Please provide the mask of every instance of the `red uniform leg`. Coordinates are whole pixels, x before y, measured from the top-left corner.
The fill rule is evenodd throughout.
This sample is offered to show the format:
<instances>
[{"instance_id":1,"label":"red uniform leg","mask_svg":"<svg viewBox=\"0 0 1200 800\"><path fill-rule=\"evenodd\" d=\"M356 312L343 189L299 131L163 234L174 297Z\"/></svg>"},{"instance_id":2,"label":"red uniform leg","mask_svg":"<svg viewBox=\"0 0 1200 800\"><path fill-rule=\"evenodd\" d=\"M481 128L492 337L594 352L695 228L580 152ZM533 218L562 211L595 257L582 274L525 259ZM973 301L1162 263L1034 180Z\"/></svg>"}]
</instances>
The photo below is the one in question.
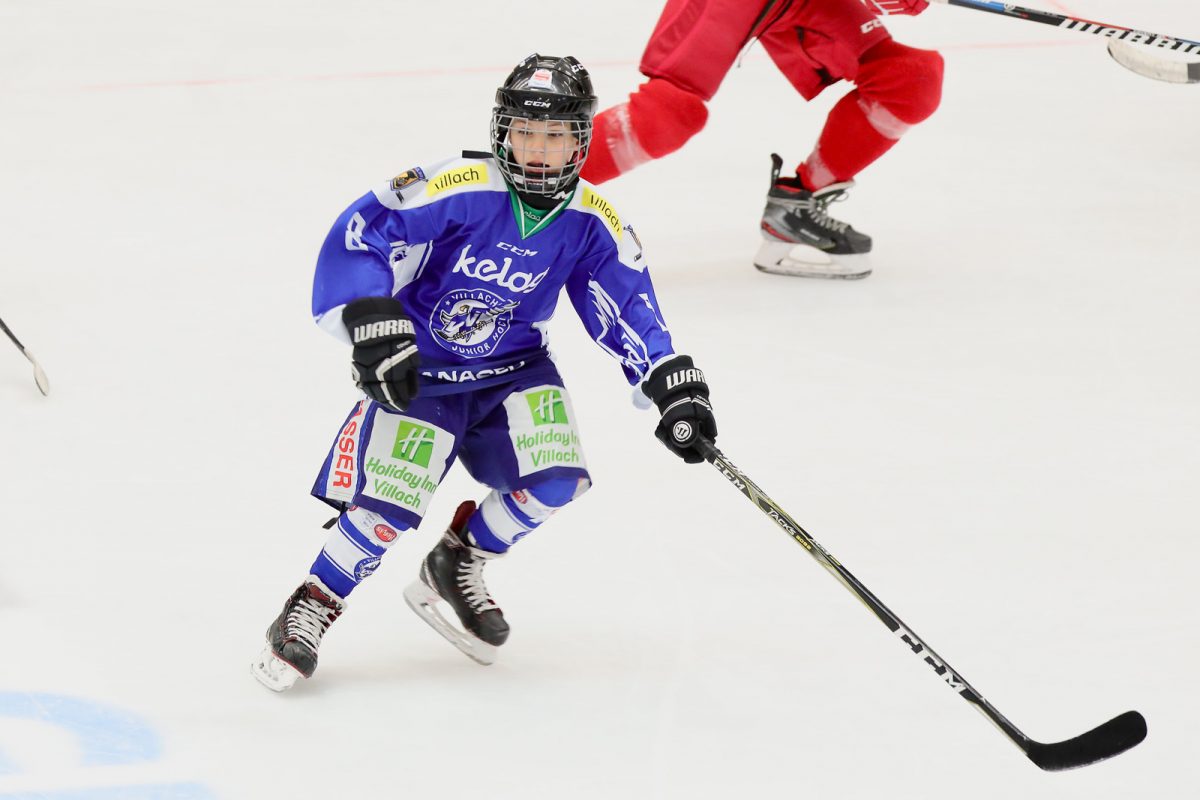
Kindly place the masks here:
<instances>
[{"instance_id":1,"label":"red uniform leg","mask_svg":"<svg viewBox=\"0 0 1200 800\"><path fill-rule=\"evenodd\" d=\"M708 116L704 103L712 98L746 40L765 3L742 0L668 0L643 55L639 70L649 79L624 103L605 110L597 116L589 156L581 176L592 183L602 183L643 163L677 150L704 126Z\"/></svg>"},{"instance_id":2,"label":"red uniform leg","mask_svg":"<svg viewBox=\"0 0 1200 800\"><path fill-rule=\"evenodd\" d=\"M605 110L595 118L592 142L581 175L587 181L598 184L618 176L647 161L661 157L678 149L703 127L707 119L707 109L700 97L661 78L654 78L644 83L630 96L629 101Z\"/></svg>"},{"instance_id":3,"label":"red uniform leg","mask_svg":"<svg viewBox=\"0 0 1200 800\"><path fill-rule=\"evenodd\" d=\"M868 50L860 59L856 89L841 99L831 111L814 150L797 171L805 188L816 190L834 183L850 180L890 149L910 127L928 118L940 104L943 69L943 60L937 52L908 47L889 38Z\"/></svg>"}]
</instances>

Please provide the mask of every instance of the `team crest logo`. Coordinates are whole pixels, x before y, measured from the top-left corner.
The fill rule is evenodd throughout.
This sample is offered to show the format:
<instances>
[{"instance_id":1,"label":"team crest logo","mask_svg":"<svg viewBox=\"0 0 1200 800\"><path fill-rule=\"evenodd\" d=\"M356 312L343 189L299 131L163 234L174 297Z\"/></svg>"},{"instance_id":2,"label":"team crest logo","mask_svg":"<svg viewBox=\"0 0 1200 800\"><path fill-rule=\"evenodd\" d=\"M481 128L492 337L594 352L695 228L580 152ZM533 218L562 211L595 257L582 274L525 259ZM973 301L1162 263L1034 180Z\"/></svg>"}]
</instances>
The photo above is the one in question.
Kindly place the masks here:
<instances>
[{"instance_id":1,"label":"team crest logo","mask_svg":"<svg viewBox=\"0 0 1200 800\"><path fill-rule=\"evenodd\" d=\"M489 355L495 351L500 341L511 326L513 311L518 305L517 301L506 300L488 290L464 290L449 292L435 307L430 322L430 329L438 343L444 348L465 358L475 358Z\"/></svg>"},{"instance_id":2,"label":"team crest logo","mask_svg":"<svg viewBox=\"0 0 1200 800\"><path fill-rule=\"evenodd\" d=\"M425 179L423 171L419 168L413 168L402 173L394 177L391 182L391 187L393 191L398 192L404 188L412 184Z\"/></svg>"},{"instance_id":3,"label":"team crest logo","mask_svg":"<svg viewBox=\"0 0 1200 800\"><path fill-rule=\"evenodd\" d=\"M373 556L359 561L355 567L354 574L357 581L364 580L375 572L381 563L381 557Z\"/></svg>"}]
</instances>

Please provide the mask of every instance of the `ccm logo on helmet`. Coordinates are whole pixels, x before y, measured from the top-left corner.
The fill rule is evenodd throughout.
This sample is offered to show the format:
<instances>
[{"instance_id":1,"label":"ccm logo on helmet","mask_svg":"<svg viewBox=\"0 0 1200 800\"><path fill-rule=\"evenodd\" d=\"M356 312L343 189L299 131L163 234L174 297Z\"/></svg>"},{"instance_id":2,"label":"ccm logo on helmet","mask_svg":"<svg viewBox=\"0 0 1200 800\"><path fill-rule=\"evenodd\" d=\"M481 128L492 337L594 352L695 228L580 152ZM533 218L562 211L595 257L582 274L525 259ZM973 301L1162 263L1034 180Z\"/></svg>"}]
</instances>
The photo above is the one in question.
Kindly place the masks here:
<instances>
[{"instance_id":1,"label":"ccm logo on helmet","mask_svg":"<svg viewBox=\"0 0 1200 800\"><path fill-rule=\"evenodd\" d=\"M550 108L551 102L532 99L524 101L522 105L540 108Z\"/></svg>"}]
</instances>

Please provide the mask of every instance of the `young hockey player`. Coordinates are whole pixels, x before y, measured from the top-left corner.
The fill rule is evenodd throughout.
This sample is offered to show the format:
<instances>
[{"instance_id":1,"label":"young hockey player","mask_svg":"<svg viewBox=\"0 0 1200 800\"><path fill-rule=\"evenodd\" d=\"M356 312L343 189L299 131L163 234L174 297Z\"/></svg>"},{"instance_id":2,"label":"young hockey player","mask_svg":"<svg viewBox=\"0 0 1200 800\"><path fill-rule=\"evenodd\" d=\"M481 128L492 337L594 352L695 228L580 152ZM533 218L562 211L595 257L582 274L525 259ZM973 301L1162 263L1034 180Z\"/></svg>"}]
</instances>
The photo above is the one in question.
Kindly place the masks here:
<instances>
[{"instance_id":1,"label":"young hockey player","mask_svg":"<svg viewBox=\"0 0 1200 800\"><path fill-rule=\"evenodd\" d=\"M637 396L661 410L656 434L673 452L692 464L703 460L692 445L717 433L705 378L688 356L677 354L660 312L640 241L629 223L578 174L589 152L596 103L588 73L577 60L533 54L515 67L495 96L489 153L472 153L411 168L351 205L338 219L319 253L312 310L319 326L351 344L355 382L365 394L342 424L312 492L341 511L336 524L310 571L267 630L267 645L252 667L255 677L277 692L314 673L321 637L345 609L345 600L401 535L418 526L440 481L456 458L489 492L480 504L464 501L404 595L411 608L453 644L479 663L492 663L510 628L484 584L483 568L590 486L570 397L547 351L546 327L563 286L588 332L622 367ZM462 629L441 612L448 605Z\"/></svg>"},{"instance_id":2,"label":"young hockey player","mask_svg":"<svg viewBox=\"0 0 1200 800\"><path fill-rule=\"evenodd\" d=\"M625 102L601 112L596 119L595 143L582 177L596 185L682 147L707 121L706 107L743 48L756 38L796 90L808 101L841 79L857 85L833 107L814 148L793 176L781 177L782 159L772 153L772 171L761 226L763 241L753 263L759 270L780 274L835 278L862 278L870 273L871 238L828 214L830 203L843 199L859 173L890 149L910 127L928 118L940 104L943 64L939 53L908 47L893 40L876 14L918 14L928 7L927 0L668 0L644 53L639 70L648 78Z\"/></svg>"}]
</instances>

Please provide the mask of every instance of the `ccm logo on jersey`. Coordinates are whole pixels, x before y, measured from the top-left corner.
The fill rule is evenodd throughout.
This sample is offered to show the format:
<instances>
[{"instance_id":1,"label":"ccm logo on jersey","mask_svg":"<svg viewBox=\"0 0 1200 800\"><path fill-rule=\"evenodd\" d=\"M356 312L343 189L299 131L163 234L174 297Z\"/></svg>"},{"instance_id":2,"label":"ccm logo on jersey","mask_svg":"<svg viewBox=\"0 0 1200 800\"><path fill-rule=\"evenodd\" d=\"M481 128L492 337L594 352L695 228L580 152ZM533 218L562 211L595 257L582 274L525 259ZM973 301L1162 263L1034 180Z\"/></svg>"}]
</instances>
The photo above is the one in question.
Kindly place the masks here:
<instances>
[{"instance_id":1,"label":"ccm logo on jersey","mask_svg":"<svg viewBox=\"0 0 1200 800\"><path fill-rule=\"evenodd\" d=\"M666 387L668 390L676 388L686 383L706 383L702 371L696 368L688 368L668 375L666 378Z\"/></svg>"},{"instance_id":2,"label":"ccm logo on jersey","mask_svg":"<svg viewBox=\"0 0 1200 800\"><path fill-rule=\"evenodd\" d=\"M386 337L395 337L404 335L415 336L415 329L411 320L389 320L379 322L369 323L354 327L353 342L357 344L366 341Z\"/></svg>"},{"instance_id":3,"label":"ccm logo on jersey","mask_svg":"<svg viewBox=\"0 0 1200 800\"><path fill-rule=\"evenodd\" d=\"M861 33L866 34L875 29L884 27L882 20L875 18L861 25Z\"/></svg>"},{"instance_id":4,"label":"ccm logo on jersey","mask_svg":"<svg viewBox=\"0 0 1200 800\"><path fill-rule=\"evenodd\" d=\"M497 249L506 250L520 256L536 256L538 251L523 248L501 241L496 244Z\"/></svg>"}]
</instances>

